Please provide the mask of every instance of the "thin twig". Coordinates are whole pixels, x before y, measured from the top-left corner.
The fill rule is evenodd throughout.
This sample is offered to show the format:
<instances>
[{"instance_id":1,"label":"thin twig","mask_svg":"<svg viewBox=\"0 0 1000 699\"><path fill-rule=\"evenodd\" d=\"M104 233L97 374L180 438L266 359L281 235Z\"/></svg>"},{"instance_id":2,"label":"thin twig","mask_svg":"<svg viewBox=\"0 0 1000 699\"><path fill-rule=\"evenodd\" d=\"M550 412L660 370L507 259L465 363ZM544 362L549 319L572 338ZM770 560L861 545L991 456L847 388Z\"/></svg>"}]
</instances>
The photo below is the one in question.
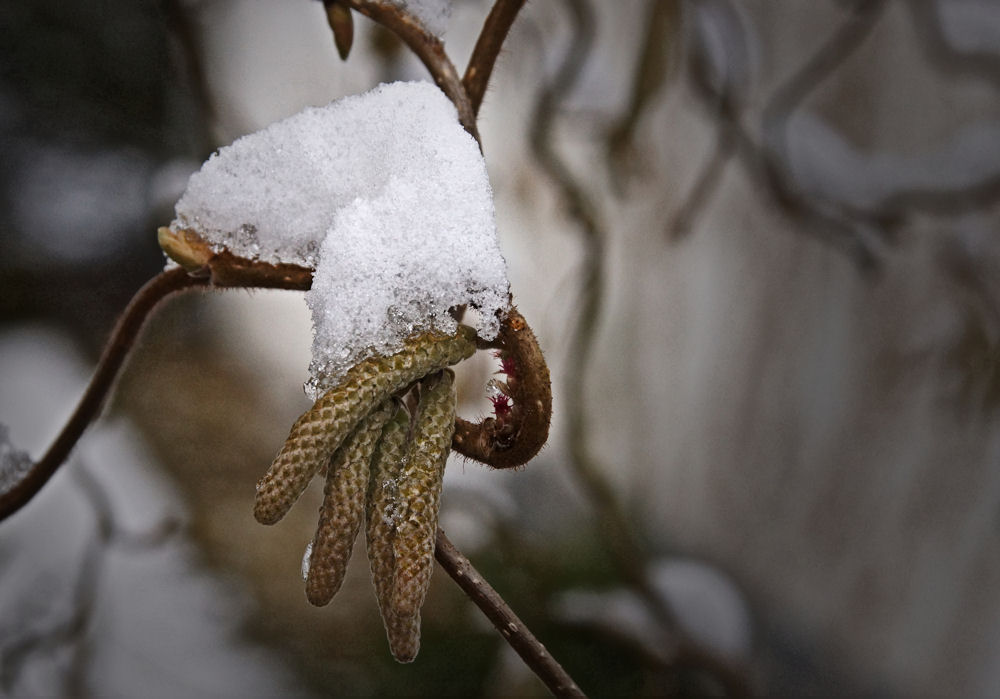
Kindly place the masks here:
<instances>
[{"instance_id":1,"label":"thin twig","mask_svg":"<svg viewBox=\"0 0 1000 699\"><path fill-rule=\"evenodd\" d=\"M347 0L351 7L393 32L411 49L424 64L437 84L455 105L461 125L480 143L480 139L476 125L476 113L454 66L444 49L443 44L439 38L428 31L420 21L397 5L389 2L379 2L375 0Z\"/></svg>"},{"instance_id":2,"label":"thin twig","mask_svg":"<svg viewBox=\"0 0 1000 699\"><path fill-rule=\"evenodd\" d=\"M160 273L140 289L129 304L114 329L94 374L73 414L49 449L17 485L0 495L0 522L16 512L33 498L62 464L87 427L98 415L144 323L155 306L166 297L178 291L208 284L208 280L191 277L181 268Z\"/></svg>"},{"instance_id":3,"label":"thin twig","mask_svg":"<svg viewBox=\"0 0 1000 699\"><path fill-rule=\"evenodd\" d=\"M469 99L474 117L478 115L494 66L502 46L516 17L527 0L497 0L486 19L471 56L462 82Z\"/></svg>"},{"instance_id":4,"label":"thin twig","mask_svg":"<svg viewBox=\"0 0 1000 699\"><path fill-rule=\"evenodd\" d=\"M436 540L435 557L441 566L493 624L507 642L555 695L561 697L584 697L584 693L510 608L499 594L487 583L470 562L450 541L442 530L438 527Z\"/></svg>"}]
</instances>

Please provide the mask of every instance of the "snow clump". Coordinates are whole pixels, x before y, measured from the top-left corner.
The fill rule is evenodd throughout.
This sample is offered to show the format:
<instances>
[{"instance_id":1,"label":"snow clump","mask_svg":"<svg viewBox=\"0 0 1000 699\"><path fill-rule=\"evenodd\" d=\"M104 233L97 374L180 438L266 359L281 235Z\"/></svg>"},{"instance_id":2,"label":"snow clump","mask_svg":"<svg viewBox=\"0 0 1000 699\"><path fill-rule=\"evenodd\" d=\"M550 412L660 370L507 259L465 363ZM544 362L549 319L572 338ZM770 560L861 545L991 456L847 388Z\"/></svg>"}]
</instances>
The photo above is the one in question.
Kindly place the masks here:
<instances>
[{"instance_id":1,"label":"snow clump","mask_svg":"<svg viewBox=\"0 0 1000 699\"><path fill-rule=\"evenodd\" d=\"M497 240L493 201L484 160L474 139L459 124L455 108L439 89L427 82L397 82L317 108L310 108L220 149L192 176L177 206L172 230L191 229L219 249L227 249L237 256L269 263L289 263L315 268L312 288L305 296L313 315L314 341L307 392L313 398L337 382L350 367L367 357L398 352L405 337L427 329L453 333L457 326L448 309L465 304L479 310L478 334L489 341L497 336L500 320L509 307L509 283Z\"/></svg>"}]
</instances>

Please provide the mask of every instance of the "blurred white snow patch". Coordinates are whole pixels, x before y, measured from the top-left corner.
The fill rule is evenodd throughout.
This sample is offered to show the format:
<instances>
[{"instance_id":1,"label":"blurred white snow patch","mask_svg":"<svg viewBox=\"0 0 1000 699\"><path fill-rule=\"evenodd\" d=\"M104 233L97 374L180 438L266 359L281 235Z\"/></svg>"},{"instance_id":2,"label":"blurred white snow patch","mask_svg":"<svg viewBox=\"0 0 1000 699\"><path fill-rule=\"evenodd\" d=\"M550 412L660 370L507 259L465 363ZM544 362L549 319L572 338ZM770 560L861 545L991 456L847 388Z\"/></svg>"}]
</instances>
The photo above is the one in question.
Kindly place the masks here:
<instances>
[{"instance_id":1,"label":"blurred white snow patch","mask_svg":"<svg viewBox=\"0 0 1000 699\"><path fill-rule=\"evenodd\" d=\"M703 562L691 559L667 559L654 564L650 572L654 584L664 596L682 626L697 640L723 654L733 657L740 657L749 653L751 645L751 621L749 611L742 594L733 581L716 568Z\"/></svg>"},{"instance_id":2,"label":"blurred white snow patch","mask_svg":"<svg viewBox=\"0 0 1000 699\"><path fill-rule=\"evenodd\" d=\"M876 208L901 192L966 188L996 176L1000 170L1000 125L990 122L973 123L958 129L949 141L920 153L903 155L883 152L868 153L858 150L824 120L813 114L801 111L789 124L790 166L793 176L807 191L824 200L838 202L862 209Z\"/></svg>"},{"instance_id":3,"label":"blurred white snow patch","mask_svg":"<svg viewBox=\"0 0 1000 699\"><path fill-rule=\"evenodd\" d=\"M996 0L936 0L935 4L944 39L957 51L981 51L995 53L1000 45L1000 13L996 13Z\"/></svg>"},{"instance_id":4,"label":"blurred white snow patch","mask_svg":"<svg viewBox=\"0 0 1000 699\"><path fill-rule=\"evenodd\" d=\"M442 499L441 525L459 549L468 554L474 554L487 548L494 540L498 530L513 525L521 511L518 503L503 483L497 479L497 472L485 470L478 466L468 467L469 461L453 452L449 458L444 477L445 494Z\"/></svg>"},{"instance_id":5,"label":"blurred white snow patch","mask_svg":"<svg viewBox=\"0 0 1000 699\"><path fill-rule=\"evenodd\" d=\"M743 597L734 584L718 570L702 562L684 559L669 559L654 564L649 571L653 585L663 596L682 628L693 639L718 653L734 659L743 658L749 654L751 646L751 619ZM568 622L592 626L637 644L653 655L667 660L666 654L671 646L662 629L644 600L631 590L618 589L606 592L569 591L558 598L553 612Z\"/></svg>"},{"instance_id":6,"label":"blurred white snow patch","mask_svg":"<svg viewBox=\"0 0 1000 699\"><path fill-rule=\"evenodd\" d=\"M82 659L82 688L96 696L290 696L306 694L288 668L264 649L241 638L239 629L251 599L234 584L211 575L198 566L198 556L180 535L149 537L184 518L182 499L168 478L154 467L155 459L128 420L104 417L86 433L69 460L30 504L0 526L0 657L4 658L2 673L12 696L45 696L66 694L65 680L74 658ZM27 326L0 331L0 414L11 423L13 432L34 451L43 451L78 399L92 367L81 359L65 336L40 326ZM110 514L117 537L101 544L98 513ZM73 633L75 614L86 611L86 626ZM89 579L96 596L78 597Z\"/></svg>"},{"instance_id":7,"label":"blurred white snow patch","mask_svg":"<svg viewBox=\"0 0 1000 699\"><path fill-rule=\"evenodd\" d=\"M93 151L27 143L12 156L22 160L22 174L17 178L10 211L15 229L32 232L31 244L41 249L34 257L46 256L80 264L111 256L126 240L127 236L145 227L148 208L148 184L154 165L144 154L132 149Z\"/></svg>"},{"instance_id":8,"label":"blurred white snow patch","mask_svg":"<svg viewBox=\"0 0 1000 699\"><path fill-rule=\"evenodd\" d=\"M492 195L484 161L477 145L458 123L456 109L437 87L425 82L397 82L297 114L221 149L194 175L176 207L175 229L193 229L217 246L246 258L316 267L308 302L313 314L314 344L307 391L313 397L364 357L398 351L404 338L416 331L434 329L451 334L457 326L447 310L464 303L481 310L480 335L491 340L499 330L499 316L509 305L505 264L498 246Z\"/></svg>"},{"instance_id":9,"label":"blurred white snow patch","mask_svg":"<svg viewBox=\"0 0 1000 699\"><path fill-rule=\"evenodd\" d=\"M452 0L394 0L394 4L416 17L428 31L439 37L444 36L452 10Z\"/></svg>"},{"instance_id":10,"label":"blurred white snow patch","mask_svg":"<svg viewBox=\"0 0 1000 699\"><path fill-rule=\"evenodd\" d=\"M200 166L199 162L186 158L175 158L160 165L152 174L149 184L149 199L151 207L154 211L169 211L185 190L190 177Z\"/></svg>"},{"instance_id":11,"label":"blurred white snow patch","mask_svg":"<svg viewBox=\"0 0 1000 699\"><path fill-rule=\"evenodd\" d=\"M0 421L0 495L8 492L23 480L33 463L29 454L14 447L9 438L9 427Z\"/></svg>"}]
</instances>

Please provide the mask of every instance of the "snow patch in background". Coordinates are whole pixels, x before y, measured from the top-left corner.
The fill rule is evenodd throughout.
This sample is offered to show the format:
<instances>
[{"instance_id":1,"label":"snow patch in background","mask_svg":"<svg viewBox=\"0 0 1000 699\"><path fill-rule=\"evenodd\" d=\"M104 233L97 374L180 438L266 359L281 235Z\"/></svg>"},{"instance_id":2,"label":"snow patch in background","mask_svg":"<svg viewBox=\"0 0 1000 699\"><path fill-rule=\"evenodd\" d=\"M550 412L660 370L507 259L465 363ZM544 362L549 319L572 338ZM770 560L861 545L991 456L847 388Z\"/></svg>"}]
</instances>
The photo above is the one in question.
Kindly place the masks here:
<instances>
[{"instance_id":1,"label":"snow patch in background","mask_svg":"<svg viewBox=\"0 0 1000 699\"><path fill-rule=\"evenodd\" d=\"M9 438L9 427L0 421L0 494L7 493L21 482L30 469L32 461L28 453L14 447Z\"/></svg>"},{"instance_id":2,"label":"snow patch in background","mask_svg":"<svg viewBox=\"0 0 1000 699\"><path fill-rule=\"evenodd\" d=\"M661 559L650 567L649 576L653 586L670 608L680 626L691 638L721 655L737 660L746 658L751 651L752 628L749 610L739 590L731 579L716 568L695 559ZM556 615L569 622L602 629L619 638L627 639L644 648L652 655L668 659L672 646L644 600L630 589L619 588L602 592L572 590L559 596L555 606Z\"/></svg>"},{"instance_id":3,"label":"snow patch in background","mask_svg":"<svg viewBox=\"0 0 1000 699\"><path fill-rule=\"evenodd\" d=\"M919 154L897 154L880 151L867 153L855 148L826 120L810 112L800 111L789 124L790 168L796 181L813 196L862 209L873 209L885 204L898 194L909 191L923 192L973 187L998 175L1000 158L1000 125L986 121L970 124L957 129L947 143L933 146Z\"/></svg>"},{"instance_id":4,"label":"snow patch in background","mask_svg":"<svg viewBox=\"0 0 1000 699\"><path fill-rule=\"evenodd\" d=\"M444 35L451 14L452 0L395 0L395 4L417 18L429 32L439 37Z\"/></svg>"},{"instance_id":5,"label":"snow patch in background","mask_svg":"<svg viewBox=\"0 0 1000 699\"><path fill-rule=\"evenodd\" d=\"M313 398L359 361L374 354L388 354L400 349L404 338L417 331L434 329L451 334L457 326L448 308L465 304L479 310L479 334L487 340L497 335L501 313L509 307L509 286L497 239L492 192L479 146L459 125L455 108L437 87L425 82L383 84L370 92L304 111L221 149L193 177L177 205L172 229L193 229L212 243L239 256L271 263L284 262L316 268L312 288L306 297L313 314L314 344L307 391Z\"/></svg>"}]
</instances>

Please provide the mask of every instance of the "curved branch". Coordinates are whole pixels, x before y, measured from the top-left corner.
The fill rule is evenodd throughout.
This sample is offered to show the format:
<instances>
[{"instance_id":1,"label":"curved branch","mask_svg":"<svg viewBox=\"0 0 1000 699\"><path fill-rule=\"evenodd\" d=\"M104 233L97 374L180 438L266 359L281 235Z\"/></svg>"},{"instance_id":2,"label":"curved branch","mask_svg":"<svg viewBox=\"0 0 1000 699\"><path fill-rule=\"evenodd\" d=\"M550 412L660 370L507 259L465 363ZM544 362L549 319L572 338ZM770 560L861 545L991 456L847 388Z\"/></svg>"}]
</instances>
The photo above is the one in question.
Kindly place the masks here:
<instances>
[{"instance_id":1,"label":"curved branch","mask_svg":"<svg viewBox=\"0 0 1000 699\"><path fill-rule=\"evenodd\" d=\"M159 274L140 289L129 304L115 327L90 382L73 414L44 456L34 464L22 480L14 487L0 495L0 520L7 518L28 503L48 481L67 457L88 426L98 415L143 325L156 305L168 296L181 290L208 285L208 280L192 277L183 269L177 268Z\"/></svg>"},{"instance_id":2,"label":"curved branch","mask_svg":"<svg viewBox=\"0 0 1000 699\"><path fill-rule=\"evenodd\" d=\"M441 566L483 613L528 666L557 697L585 697L584 693L510 608L499 594L487 583L470 562L450 541L442 530L438 527L435 551L435 558Z\"/></svg>"},{"instance_id":3,"label":"curved branch","mask_svg":"<svg viewBox=\"0 0 1000 699\"><path fill-rule=\"evenodd\" d=\"M793 112L800 106L807 96L852 55L870 35L887 4L885 0L858 0L850 10L846 19L803 65L784 83L775 91L763 110L762 121L765 144L783 161L787 161L787 124Z\"/></svg>"},{"instance_id":4,"label":"curved branch","mask_svg":"<svg viewBox=\"0 0 1000 699\"><path fill-rule=\"evenodd\" d=\"M437 84L455 105L459 116L459 121L466 130L479 143L480 139L476 125L476 113L454 66L444 50L443 44L439 38L427 30L420 21L397 5L389 2L379 2L375 0L346 0L351 7L393 32L411 49L424 64Z\"/></svg>"},{"instance_id":5,"label":"curved branch","mask_svg":"<svg viewBox=\"0 0 1000 699\"><path fill-rule=\"evenodd\" d=\"M468 96L473 115L477 117L485 94L492 71L502 46L516 17L527 0L497 0L486 19L475 46L462 80L462 84Z\"/></svg>"},{"instance_id":6,"label":"curved branch","mask_svg":"<svg viewBox=\"0 0 1000 699\"><path fill-rule=\"evenodd\" d=\"M550 374L534 333L516 308L512 308L502 325L497 343L508 374L507 390L513 403L508 415L487 418L479 423L474 423L458 418L452 444L453 451L495 468L514 468L525 464L536 455L547 440L551 418L552 400Z\"/></svg>"}]
</instances>

